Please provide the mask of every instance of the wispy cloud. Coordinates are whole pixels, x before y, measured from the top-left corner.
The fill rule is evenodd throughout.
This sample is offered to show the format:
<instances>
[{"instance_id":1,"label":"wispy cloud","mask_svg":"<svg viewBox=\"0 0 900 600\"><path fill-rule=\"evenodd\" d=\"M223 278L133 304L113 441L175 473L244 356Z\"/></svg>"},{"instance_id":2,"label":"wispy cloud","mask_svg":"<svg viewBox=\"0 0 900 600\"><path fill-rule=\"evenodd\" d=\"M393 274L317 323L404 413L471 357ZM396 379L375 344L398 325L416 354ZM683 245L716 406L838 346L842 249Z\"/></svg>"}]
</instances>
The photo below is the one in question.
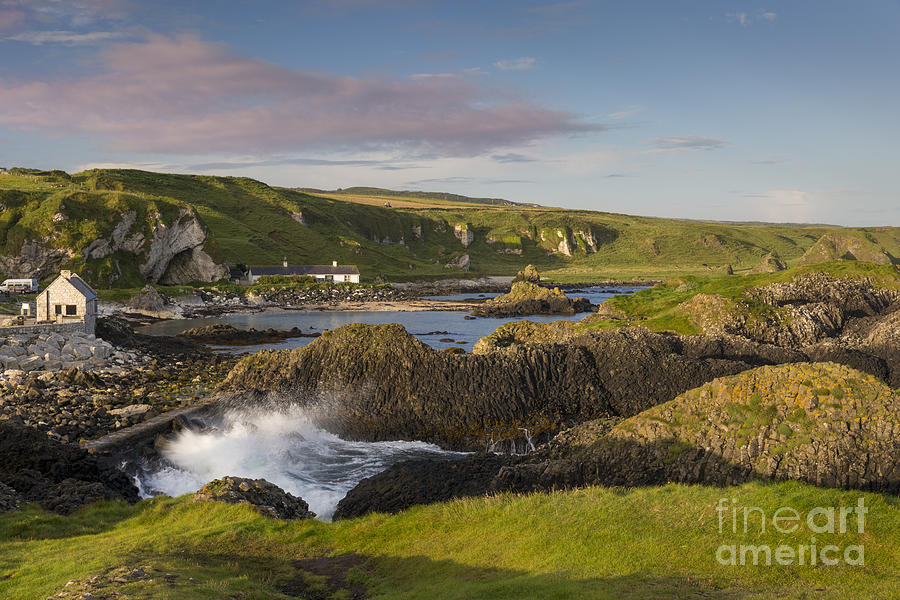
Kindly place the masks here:
<instances>
[{"instance_id":1,"label":"wispy cloud","mask_svg":"<svg viewBox=\"0 0 900 600\"><path fill-rule=\"evenodd\" d=\"M728 143L721 139L709 137L692 135L688 136L667 136L655 137L643 142L654 147L654 152L698 151L696 150L706 151L724 148Z\"/></svg>"},{"instance_id":2,"label":"wispy cloud","mask_svg":"<svg viewBox=\"0 0 900 600\"><path fill-rule=\"evenodd\" d=\"M631 105L625 107L618 111L609 114L608 118L616 120L624 119L635 116L640 113L644 110L644 106L635 105Z\"/></svg>"},{"instance_id":3,"label":"wispy cloud","mask_svg":"<svg viewBox=\"0 0 900 600\"><path fill-rule=\"evenodd\" d=\"M517 153L505 153L507 154L493 155L491 158L495 161L501 163L522 163L535 162L536 159Z\"/></svg>"},{"instance_id":4,"label":"wispy cloud","mask_svg":"<svg viewBox=\"0 0 900 600\"><path fill-rule=\"evenodd\" d=\"M58 80L0 81L0 122L5 126L48 133L77 132L106 136L114 148L131 151L195 154L245 152L308 151L312 149L389 148L448 156L477 155L555 135L605 130L603 125L580 122L574 115L525 101L512 101L463 77L427 77L403 81L344 77L298 70L262 60L235 56L222 46L185 35L174 37L153 35L140 42L111 44L100 53L100 73Z\"/></svg>"},{"instance_id":5,"label":"wispy cloud","mask_svg":"<svg viewBox=\"0 0 900 600\"><path fill-rule=\"evenodd\" d=\"M765 21L771 23L775 22L777 19L777 13L769 11L759 10L752 13L744 12L730 12L725 15L727 22L736 23L742 26L749 26L756 22Z\"/></svg>"},{"instance_id":6,"label":"wispy cloud","mask_svg":"<svg viewBox=\"0 0 900 600\"><path fill-rule=\"evenodd\" d=\"M423 185L446 184L474 184L487 185L504 184L533 183L533 181L520 179L505 179L483 178L460 176L447 176L449 177L431 178L423 179L407 182L406 185L414 186Z\"/></svg>"},{"instance_id":7,"label":"wispy cloud","mask_svg":"<svg viewBox=\"0 0 900 600\"><path fill-rule=\"evenodd\" d=\"M531 57L522 57L514 59L506 59L495 62L492 66L504 71L522 71L534 69L536 65L536 59Z\"/></svg>"},{"instance_id":8,"label":"wispy cloud","mask_svg":"<svg viewBox=\"0 0 900 600\"><path fill-rule=\"evenodd\" d=\"M3 0L0 4L0 29L11 17L15 25L25 25L34 30L49 28L59 29L61 25L67 29L78 29L100 22L121 20L128 15L128 0Z\"/></svg>"},{"instance_id":9,"label":"wispy cloud","mask_svg":"<svg viewBox=\"0 0 900 600\"><path fill-rule=\"evenodd\" d=\"M99 31L95 32L79 33L65 30L54 30L50 31L29 31L5 38L9 40L24 42L35 45L53 44L72 45L87 45L96 44L125 37L125 34L121 32Z\"/></svg>"}]
</instances>

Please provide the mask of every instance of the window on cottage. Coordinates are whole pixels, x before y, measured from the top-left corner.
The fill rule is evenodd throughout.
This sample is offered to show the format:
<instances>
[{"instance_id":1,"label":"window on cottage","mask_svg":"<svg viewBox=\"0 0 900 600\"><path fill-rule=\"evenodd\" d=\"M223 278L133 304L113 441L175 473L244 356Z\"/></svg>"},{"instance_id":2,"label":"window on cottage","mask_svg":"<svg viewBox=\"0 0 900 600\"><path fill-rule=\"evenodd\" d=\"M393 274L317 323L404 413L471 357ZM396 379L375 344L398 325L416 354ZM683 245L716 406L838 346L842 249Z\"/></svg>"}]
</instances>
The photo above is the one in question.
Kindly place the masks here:
<instances>
[{"instance_id":1,"label":"window on cottage","mask_svg":"<svg viewBox=\"0 0 900 600\"><path fill-rule=\"evenodd\" d=\"M59 315L63 314L62 312L63 306L61 305L54 305L54 309L55 315Z\"/></svg>"},{"instance_id":2,"label":"window on cottage","mask_svg":"<svg viewBox=\"0 0 900 600\"><path fill-rule=\"evenodd\" d=\"M65 310L65 314L69 316L76 315L77 313L77 306L75 305L66 305Z\"/></svg>"}]
</instances>

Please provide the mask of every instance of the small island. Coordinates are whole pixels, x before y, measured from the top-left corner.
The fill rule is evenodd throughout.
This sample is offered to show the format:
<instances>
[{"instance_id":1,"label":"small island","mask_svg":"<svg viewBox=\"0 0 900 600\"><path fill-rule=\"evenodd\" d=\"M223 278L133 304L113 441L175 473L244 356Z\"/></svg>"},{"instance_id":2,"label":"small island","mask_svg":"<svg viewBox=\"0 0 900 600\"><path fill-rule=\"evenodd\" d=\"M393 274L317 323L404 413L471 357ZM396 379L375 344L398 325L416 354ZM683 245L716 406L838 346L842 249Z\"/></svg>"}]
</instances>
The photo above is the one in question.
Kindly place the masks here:
<instances>
[{"instance_id":1,"label":"small island","mask_svg":"<svg viewBox=\"0 0 900 600\"><path fill-rule=\"evenodd\" d=\"M593 311L596 307L583 297L570 298L558 287L551 288L541 285L541 278L535 266L530 264L517 274L508 293L489 300L473 311L472 315L487 317L503 317L541 314L568 315Z\"/></svg>"}]
</instances>

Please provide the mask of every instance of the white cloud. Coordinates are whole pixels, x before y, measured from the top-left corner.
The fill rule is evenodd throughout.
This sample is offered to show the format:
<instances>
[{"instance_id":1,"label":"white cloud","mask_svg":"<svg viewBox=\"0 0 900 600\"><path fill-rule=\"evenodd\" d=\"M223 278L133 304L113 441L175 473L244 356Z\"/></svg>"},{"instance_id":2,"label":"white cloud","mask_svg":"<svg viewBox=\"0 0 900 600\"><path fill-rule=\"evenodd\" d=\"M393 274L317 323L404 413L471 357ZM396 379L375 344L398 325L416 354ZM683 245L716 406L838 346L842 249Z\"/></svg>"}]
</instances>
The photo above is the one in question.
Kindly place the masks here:
<instances>
[{"instance_id":1,"label":"white cloud","mask_svg":"<svg viewBox=\"0 0 900 600\"><path fill-rule=\"evenodd\" d=\"M97 44L105 41L123 38L124 34L120 32L99 31L95 32L80 33L64 30L54 30L50 31L29 31L5 38L8 40L24 42L35 45L52 44L75 45L84 45Z\"/></svg>"},{"instance_id":2,"label":"white cloud","mask_svg":"<svg viewBox=\"0 0 900 600\"><path fill-rule=\"evenodd\" d=\"M702 136L691 135L687 136L661 136L652 138L643 142L655 147L651 152L670 152L700 150L708 151L723 148L729 144L726 141L716 138Z\"/></svg>"},{"instance_id":3,"label":"white cloud","mask_svg":"<svg viewBox=\"0 0 900 600\"><path fill-rule=\"evenodd\" d=\"M745 12L736 12L726 13L725 18L732 23L737 23L742 26L749 26L756 22L762 21L773 22L777 21L777 13L769 11L759 10L752 14Z\"/></svg>"},{"instance_id":4,"label":"white cloud","mask_svg":"<svg viewBox=\"0 0 900 600\"><path fill-rule=\"evenodd\" d=\"M521 71L534 69L536 65L536 59L531 57L521 57L514 59L503 59L492 64L497 68L504 71Z\"/></svg>"}]
</instances>

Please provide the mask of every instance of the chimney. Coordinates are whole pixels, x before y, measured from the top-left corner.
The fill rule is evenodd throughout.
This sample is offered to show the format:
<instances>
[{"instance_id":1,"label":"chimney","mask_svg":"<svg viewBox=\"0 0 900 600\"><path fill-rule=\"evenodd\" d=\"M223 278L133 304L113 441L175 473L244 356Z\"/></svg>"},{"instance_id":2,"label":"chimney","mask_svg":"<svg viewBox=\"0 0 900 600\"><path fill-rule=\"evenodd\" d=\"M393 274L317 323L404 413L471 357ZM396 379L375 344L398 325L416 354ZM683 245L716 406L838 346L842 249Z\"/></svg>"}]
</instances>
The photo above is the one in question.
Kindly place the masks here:
<instances>
[{"instance_id":1,"label":"chimney","mask_svg":"<svg viewBox=\"0 0 900 600\"><path fill-rule=\"evenodd\" d=\"M284 257L283 260L283 267L286 268L288 267L288 261L286 257Z\"/></svg>"},{"instance_id":2,"label":"chimney","mask_svg":"<svg viewBox=\"0 0 900 600\"><path fill-rule=\"evenodd\" d=\"M337 260L333 260L332 262L332 266L335 267L339 266L338 265L338 261Z\"/></svg>"},{"instance_id":3,"label":"chimney","mask_svg":"<svg viewBox=\"0 0 900 600\"><path fill-rule=\"evenodd\" d=\"M60 272L60 276L66 279L70 279L72 276L72 274L70 270L61 270Z\"/></svg>"}]
</instances>

